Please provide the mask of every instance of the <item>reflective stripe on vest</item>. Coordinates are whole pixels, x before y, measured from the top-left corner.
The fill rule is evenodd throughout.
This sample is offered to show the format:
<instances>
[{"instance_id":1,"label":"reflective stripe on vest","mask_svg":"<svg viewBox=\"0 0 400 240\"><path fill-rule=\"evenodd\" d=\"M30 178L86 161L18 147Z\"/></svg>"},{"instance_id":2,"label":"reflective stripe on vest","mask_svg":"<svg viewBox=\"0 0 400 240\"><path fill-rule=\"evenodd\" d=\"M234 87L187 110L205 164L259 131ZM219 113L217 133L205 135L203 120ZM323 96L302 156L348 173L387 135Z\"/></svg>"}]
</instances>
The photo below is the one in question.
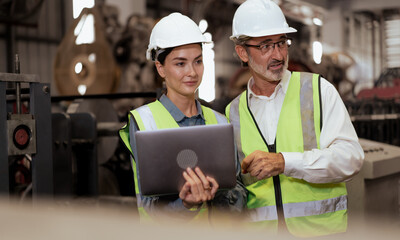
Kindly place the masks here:
<instances>
[{"instance_id":1,"label":"reflective stripe on vest","mask_svg":"<svg viewBox=\"0 0 400 240\"><path fill-rule=\"evenodd\" d=\"M139 126L139 129L148 130L152 130L157 129L157 126L155 121L153 117L149 106L147 105L145 105L137 109L136 110L141 118L143 126L141 129Z\"/></svg>"},{"instance_id":2,"label":"reflective stripe on vest","mask_svg":"<svg viewBox=\"0 0 400 240\"><path fill-rule=\"evenodd\" d=\"M300 179L291 178L281 174L279 178L281 187L283 208L286 224L289 231L296 236L313 236L345 231L347 224L347 193L344 183L334 184L312 184ZM319 80L319 76L315 74L293 72L279 118L276 139L276 152L302 152L316 148L320 148L319 140L320 136L321 122ZM247 90L231 102L226 109L226 114L234 127L235 139L238 148L240 162L253 151L259 150L268 152L267 143L262 135L248 106L247 99ZM260 181L246 174L241 176L249 192L247 205L250 210L251 221L255 222L266 221L277 221L277 213L275 199L274 185L271 177ZM278 224L267 224L274 227Z\"/></svg>"},{"instance_id":3,"label":"reflective stripe on vest","mask_svg":"<svg viewBox=\"0 0 400 240\"><path fill-rule=\"evenodd\" d=\"M155 100L155 102L142 106L130 112L137 124L140 131L146 131L169 128L178 128L179 126L170 114L167 109L163 106L161 102ZM225 116L207 107L201 106L206 125L214 124L229 123L225 117ZM137 204L141 221L144 220L150 220L151 218L145 210L142 202L140 196L140 189L138 185L137 173L136 164L132 158L132 166L134 173L135 189L137 200ZM131 116L127 125L123 127L120 131L120 136L124 143L132 153L129 141L129 125L131 120ZM200 212L202 214L207 215L207 211L201 209Z\"/></svg>"},{"instance_id":4,"label":"reflective stripe on vest","mask_svg":"<svg viewBox=\"0 0 400 240\"><path fill-rule=\"evenodd\" d=\"M314 123L314 110L313 97L312 74L304 74L300 79L301 88L300 86L300 100L301 118L303 137L304 151L319 148L319 144L317 142L316 133Z\"/></svg>"},{"instance_id":5,"label":"reflective stripe on vest","mask_svg":"<svg viewBox=\"0 0 400 240\"><path fill-rule=\"evenodd\" d=\"M316 201L305 202L295 203L290 203L284 204L284 212L285 218L302 217L323 214L347 209L347 200L346 196L340 196L335 198ZM261 208L251 209L249 212L251 216L251 221L256 222L267 220L277 220L277 211L275 206L266 206Z\"/></svg>"}]
</instances>

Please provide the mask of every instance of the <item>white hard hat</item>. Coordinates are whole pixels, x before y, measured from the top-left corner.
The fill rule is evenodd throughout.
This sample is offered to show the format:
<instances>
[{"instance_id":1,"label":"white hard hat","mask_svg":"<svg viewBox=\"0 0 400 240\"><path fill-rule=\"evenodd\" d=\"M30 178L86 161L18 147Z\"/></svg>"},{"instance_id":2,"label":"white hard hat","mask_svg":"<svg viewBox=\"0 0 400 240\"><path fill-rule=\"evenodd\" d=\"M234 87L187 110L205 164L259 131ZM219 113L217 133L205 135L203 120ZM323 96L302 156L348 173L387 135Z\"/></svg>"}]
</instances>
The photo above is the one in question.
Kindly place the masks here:
<instances>
[{"instance_id":1,"label":"white hard hat","mask_svg":"<svg viewBox=\"0 0 400 240\"><path fill-rule=\"evenodd\" d=\"M232 39L242 36L257 37L281 34L288 33L297 32L297 30L293 28L288 26L284 15L282 11L278 5L274 2L270 0L247 0L239 6L234 15L232 26L232 36L229 38Z\"/></svg>"},{"instance_id":2,"label":"white hard hat","mask_svg":"<svg viewBox=\"0 0 400 240\"><path fill-rule=\"evenodd\" d=\"M203 43L208 42L198 26L195 22L188 17L179 13L175 12L161 19L154 27L151 33L148 48L146 53L146 57L149 61L152 58L151 53L152 50L169 48L194 43Z\"/></svg>"}]
</instances>

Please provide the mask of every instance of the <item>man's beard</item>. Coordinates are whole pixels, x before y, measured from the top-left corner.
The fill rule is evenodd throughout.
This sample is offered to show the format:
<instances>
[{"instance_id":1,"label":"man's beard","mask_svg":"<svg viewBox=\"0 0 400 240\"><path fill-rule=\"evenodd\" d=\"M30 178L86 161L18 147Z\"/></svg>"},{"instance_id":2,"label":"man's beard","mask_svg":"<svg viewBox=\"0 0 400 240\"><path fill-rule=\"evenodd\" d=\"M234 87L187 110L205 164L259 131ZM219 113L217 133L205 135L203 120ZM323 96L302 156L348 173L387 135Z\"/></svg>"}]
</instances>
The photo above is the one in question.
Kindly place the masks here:
<instances>
[{"instance_id":1,"label":"man's beard","mask_svg":"<svg viewBox=\"0 0 400 240\"><path fill-rule=\"evenodd\" d=\"M267 65L262 65L256 64L250 54L249 55L249 60L248 65L252 68L254 72L260 75L268 80L273 82L282 80L283 74L288 68L289 55L288 57L287 55L286 61L282 60L283 61L273 60ZM278 63L283 63L283 67L281 69L277 70L269 70L269 66L273 64L280 64Z\"/></svg>"}]
</instances>

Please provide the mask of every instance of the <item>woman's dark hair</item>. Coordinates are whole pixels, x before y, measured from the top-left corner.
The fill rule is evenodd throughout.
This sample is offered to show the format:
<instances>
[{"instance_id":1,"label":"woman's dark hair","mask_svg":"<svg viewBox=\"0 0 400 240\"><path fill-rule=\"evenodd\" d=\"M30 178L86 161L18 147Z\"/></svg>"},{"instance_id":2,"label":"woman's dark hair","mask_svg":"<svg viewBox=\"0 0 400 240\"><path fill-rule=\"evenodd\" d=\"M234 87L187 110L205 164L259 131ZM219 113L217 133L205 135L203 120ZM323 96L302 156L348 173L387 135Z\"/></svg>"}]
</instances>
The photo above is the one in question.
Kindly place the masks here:
<instances>
[{"instance_id":1,"label":"woman's dark hair","mask_svg":"<svg viewBox=\"0 0 400 240\"><path fill-rule=\"evenodd\" d=\"M171 47L171 48L162 49L164 50L162 52L157 55L159 56L154 56L156 60L160 62L163 66L165 61L165 60L167 56L174 48L175 47ZM156 51L154 50L153 49L153 54L156 55ZM159 49L158 51L160 51Z\"/></svg>"},{"instance_id":2,"label":"woman's dark hair","mask_svg":"<svg viewBox=\"0 0 400 240\"><path fill-rule=\"evenodd\" d=\"M155 60L160 62L163 66L165 61L165 60L168 55L175 47L170 47L172 48L168 48L156 50L153 49L151 53L152 55L152 59L156 59ZM202 44L200 43L198 43L200 46L202 49ZM158 54L157 56L157 52L159 52Z\"/></svg>"}]
</instances>

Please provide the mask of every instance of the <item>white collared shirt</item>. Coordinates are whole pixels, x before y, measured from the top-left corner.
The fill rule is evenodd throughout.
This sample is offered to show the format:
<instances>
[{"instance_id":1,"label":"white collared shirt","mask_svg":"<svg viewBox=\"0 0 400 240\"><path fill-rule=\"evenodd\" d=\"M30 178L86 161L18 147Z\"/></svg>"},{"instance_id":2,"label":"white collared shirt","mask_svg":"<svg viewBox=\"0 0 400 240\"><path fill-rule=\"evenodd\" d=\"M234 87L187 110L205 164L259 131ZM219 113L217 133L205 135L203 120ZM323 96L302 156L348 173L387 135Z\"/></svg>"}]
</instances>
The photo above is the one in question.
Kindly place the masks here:
<instances>
[{"instance_id":1,"label":"white collared shirt","mask_svg":"<svg viewBox=\"0 0 400 240\"><path fill-rule=\"evenodd\" d=\"M285 166L284 175L292 177L302 179L312 183L320 183L341 182L349 179L361 170L364 157L364 152L359 142L346 108L335 87L325 79L321 77L321 98L323 123L320 138L320 145L321 149L314 149L303 153L297 152L282 152L285 160ZM278 121L291 76L291 72L286 70L282 79L271 96L256 95L251 89L254 82L252 77L248 83L248 98L249 106L262 133L268 144L274 144L276 135Z\"/></svg>"}]
</instances>

